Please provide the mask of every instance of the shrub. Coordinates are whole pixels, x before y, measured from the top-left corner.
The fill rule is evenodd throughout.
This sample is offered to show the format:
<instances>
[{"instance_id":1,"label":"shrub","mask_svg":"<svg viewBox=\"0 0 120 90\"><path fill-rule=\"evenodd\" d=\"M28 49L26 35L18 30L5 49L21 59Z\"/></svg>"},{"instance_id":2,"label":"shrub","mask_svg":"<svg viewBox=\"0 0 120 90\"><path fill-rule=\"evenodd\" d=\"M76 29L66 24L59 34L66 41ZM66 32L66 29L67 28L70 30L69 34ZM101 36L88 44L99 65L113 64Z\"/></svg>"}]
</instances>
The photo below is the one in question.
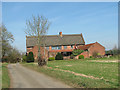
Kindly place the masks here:
<instances>
[{"instance_id":1,"label":"shrub","mask_svg":"<svg viewBox=\"0 0 120 90\"><path fill-rule=\"evenodd\" d=\"M92 54L93 57L96 58L97 58L98 54L98 52L94 51Z\"/></svg>"},{"instance_id":2,"label":"shrub","mask_svg":"<svg viewBox=\"0 0 120 90\"><path fill-rule=\"evenodd\" d=\"M85 56L81 55L80 54L79 59L84 59L84 57Z\"/></svg>"},{"instance_id":3,"label":"shrub","mask_svg":"<svg viewBox=\"0 0 120 90\"><path fill-rule=\"evenodd\" d=\"M48 61L52 61L56 59L53 57L49 57Z\"/></svg>"},{"instance_id":4,"label":"shrub","mask_svg":"<svg viewBox=\"0 0 120 90\"><path fill-rule=\"evenodd\" d=\"M2 58L2 62L8 62L9 61L8 58Z\"/></svg>"},{"instance_id":5,"label":"shrub","mask_svg":"<svg viewBox=\"0 0 120 90\"><path fill-rule=\"evenodd\" d=\"M96 54L99 56L101 56L101 54L99 53Z\"/></svg>"},{"instance_id":6,"label":"shrub","mask_svg":"<svg viewBox=\"0 0 120 90\"><path fill-rule=\"evenodd\" d=\"M74 57L74 55L72 53L70 56L70 59L73 59Z\"/></svg>"},{"instance_id":7,"label":"shrub","mask_svg":"<svg viewBox=\"0 0 120 90\"><path fill-rule=\"evenodd\" d=\"M56 58L55 56L55 60L63 60L63 55L61 53L57 53Z\"/></svg>"},{"instance_id":8,"label":"shrub","mask_svg":"<svg viewBox=\"0 0 120 90\"><path fill-rule=\"evenodd\" d=\"M74 51L72 52L74 56L76 56L82 53L83 51L84 53L84 50L78 49L74 49Z\"/></svg>"},{"instance_id":9,"label":"shrub","mask_svg":"<svg viewBox=\"0 0 120 90\"><path fill-rule=\"evenodd\" d=\"M90 58L93 58L91 55Z\"/></svg>"},{"instance_id":10,"label":"shrub","mask_svg":"<svg viewBox=\"0 0 120 90\"><path fill-rule=\"evenodd\" d=\"M111 58L113 58L113 56L108 57Z\"/></svg>"},{"instance_id":11,"label":"shrub","mask_svg":"<svg viewBox=\"0 0 120 90\"><path fill-rule=\"evenodd\" d=\"M25 54L22 59L23 59L23 62L27 62L27 56Z\"/></svg>"},{"instance_id":12,"label":"shrub","mask_svg":"<svg viewBox=\"0 0 120 90\"><path fill-rule=\"evenodd\" d=\"M27 56L27 62L29 63L30 62L34 62L34 57L33 52L29 52L29 54Z\"/></svg>"}]
</instances>

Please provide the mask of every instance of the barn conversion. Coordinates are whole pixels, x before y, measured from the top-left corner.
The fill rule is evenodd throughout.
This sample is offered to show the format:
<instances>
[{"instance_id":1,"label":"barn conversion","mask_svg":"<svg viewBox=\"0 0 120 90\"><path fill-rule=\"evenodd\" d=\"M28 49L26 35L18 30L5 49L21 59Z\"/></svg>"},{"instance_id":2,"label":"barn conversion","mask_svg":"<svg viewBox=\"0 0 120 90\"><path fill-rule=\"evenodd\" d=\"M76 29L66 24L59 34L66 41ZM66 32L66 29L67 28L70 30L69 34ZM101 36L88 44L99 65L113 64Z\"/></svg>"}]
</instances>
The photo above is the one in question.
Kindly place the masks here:
<instances>
[{"instance_id":1,"label":"barn conversion","mask_svg":"<svg viewBox=\"0 0 120 90\"><path fill-rule=\"evenodd\" d=\"M70 34L66 35L61 33L63 32L59 32L59 35L45 35L44 38L43 43L41 45L41 51L43 55L44 58L44 56L48 58L51 57L55 57L58 52L62 53L62 54L64 58L68 58L69 60L71 53L72 55L72 51L75 49L81 49L86 51L81 54L85 56L84 57L88 58L89 57L93 55L91 54L95 51L96 51L102 55L106 54L105 53L105 48L100 44L98 42L85 45L85 42L82 34ZM38 52L38 48L37 37L35 36L26 36L26 43L27 53L32 52L33 52L35 59L37 59Z\"/></svg>"}]
</instances>

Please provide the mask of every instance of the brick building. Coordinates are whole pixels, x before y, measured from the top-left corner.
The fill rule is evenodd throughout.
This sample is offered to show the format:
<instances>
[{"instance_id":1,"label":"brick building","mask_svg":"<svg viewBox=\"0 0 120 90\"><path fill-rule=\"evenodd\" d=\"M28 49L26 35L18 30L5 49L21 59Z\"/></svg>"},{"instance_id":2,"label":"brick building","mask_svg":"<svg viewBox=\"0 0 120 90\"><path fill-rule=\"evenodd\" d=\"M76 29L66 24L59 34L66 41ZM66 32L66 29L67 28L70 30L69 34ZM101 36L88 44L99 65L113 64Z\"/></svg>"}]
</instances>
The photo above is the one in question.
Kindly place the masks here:
<instances>
[{"instance_id":1,"label":"brick building","mask_svg":"<svg viewBox=\"0 0 120 90\"><path fill-rule=\"evenodd\" d=\"M64 55L64 59L65 59L69 58L72 53L72 51L76 48L80 49L84 49L84 50L88 49L89 53L89 55L87 56L84 55L88 55L85 52L82 54L86 57L88 57L93 54L91 53L96 50L96 49L100 51L100 53L104 54L105 52L105 48L101 45L98 43L95 44L94 42L94 44L85 45L85 42L82 34L73 34L65 35L61 33L63 32L59 32L59 35L47 35L45 36L43 41L44 41L42 45L41 46L41 51L43 55L43 57L46 56L47 58L51 57L55 57L58 52L62 53L63 57ZM26 36L26 43L27 53L29 52L33 52L35 59L37 59L38 51L37 37L35 36ZM93 48L93 46L97 47L95 48ZM44 45L45 49L43 47ZM90 45L94 45L92 46Z\"/></svg>"},{"instance_id":2,"label":"brick building","mask_svg":"<svg viewBox=\"0 0 120 90\"><path fill-rule=\"evenodd\" d=\"M85 58L90 58L88 57L93 56L94 51L95 52L99 54L100 55L105 55L105 47L98 43L98 42L94 42L96 43L87 44L83 46L79 46L76 48L83 50L84 50L84 52L80 54L83 55L84 55Z\"/></svg>"}]
</instances>

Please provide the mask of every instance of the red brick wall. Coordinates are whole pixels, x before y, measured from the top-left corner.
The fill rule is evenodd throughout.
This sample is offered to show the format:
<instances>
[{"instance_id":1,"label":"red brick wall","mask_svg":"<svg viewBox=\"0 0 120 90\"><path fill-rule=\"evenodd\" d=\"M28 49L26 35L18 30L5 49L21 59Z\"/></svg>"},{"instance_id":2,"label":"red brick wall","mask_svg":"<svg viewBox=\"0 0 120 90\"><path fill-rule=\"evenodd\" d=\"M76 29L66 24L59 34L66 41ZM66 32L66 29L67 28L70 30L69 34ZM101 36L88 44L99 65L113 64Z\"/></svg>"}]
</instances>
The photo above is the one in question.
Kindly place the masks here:
<instances>
[{"instance_id":1,"label":"red brick wall","mask_svg":"<svg viewBox=\"0 0 120 90\"><path fill-rule=\"evenodd\" d=\"M79 56L82 55L85 57L83 58L89 58L89 52L88 51L84 51L84 52L79 55Z\"/></svg>"},{"instance_id":2,"label":"red brick wall","mask_svg":"<svg viewBox=\"0 0 120 90\"><path fill-rule=\"evenodd\" d=\"M83 54L84 58L88 58L93 55L94 52L96 52L100 54L101 55L105 55L105 48L103 46L96 42L96 43L90 46L88 50L89 51L85 51L79 55L74 58L77 59L78 59L81 54L82 56Z\"/></svg>"},{"instance_id":3,"label":"red brick wall","mask_svg":"<svg viewBox=\"0 0 120 90\"><path fill-rule=\"evenodd\" d=\"M91 45L89 49L87 50L89 51L86 51L80 54L81 55L85 56L84 57L84 58L88 58L93 55L93 52L97 52L101 55L105 55L105 48L103 46L96 42L95 44ZM63 52L61 51L64 50L64 47L65 46L61 46L61 48L62 50L55 50L51 50L51 46L49 46L49 51L50 51L48 54L48 50L45 49L45 53L46 51L45 55L47 58L48 60L48 57L55 57L58 52ZM27 48L27 53L32 52L33 52L35 60L36 59L37 59L38 52L38 48L39 47L35 46L32 48ZM44 58L44 49L45 48L41 47L41 50L43 58ZM68 50L74 50L70 47L72 46L67 46L67 49L65 49L65 50L69 51ZM77 58L75 59L78 59L79 55L75 57ZM74 47L75 49L75 46Z\"/></svg>"},{"instance_id":4,"label":"red brick wall","mask_svg":"<svg viewBox=\"0 0 120 90\"><path fill-rule=\"evenodd\" d=\"M67 46L67 49L71 49L71 46Z\"/></svg>"},{"instance_id":5,"label":"red brick wall","mask_svg":"<svg viewBox=\"0 0 120 90\"><path fill-rule=\"evenodd\" d=\"M95 44L91 45L89 49L88 48L89 54L89 56L92 56L93 54L93 52L97 52L101 55L105 55L105 48L103 46L96 42Z\"/></svg>"},{"instance_id":6,"label":"red brick wall","mask_svg":"<svg viewBox=\"0 0 120 90\"><path fill-rule=\"evenodd\" d=\"M64 56L63 59L65 60L70 59L70 56Z\"/></svg>"},{"instance_id":7,"label":"red brick wall","mask_svg":"<svg viewBox=\"0 0 120 90\"><path fill-rule=\"evenodd\" d=\"M27 53L32 52L33 52L35 60L37 59L38 53L38 46L34 46L32 49L28 49L27 47ZM46 57L47 58L48 58L48 52L45 48L45 56L44 55L44 48L42 47L40 47L40 50L43 57L41 58L44 58Z\"/></svg>"},{"instance_id":8,"label":"red brick wall","mask_svg":"<svg viewBox=\"0 0 120 90\"><path fill-rule=\"evenodd\" d=\"M51 48L53 47L49 46L49 50L53 49Z\"/></svg>"},{"instance_id":9,"label":"red brick wall","mask_svg":"<svg viewBox=\"0 0 120 90\"><path fill-rule=\"evenodd\" d=\"M56 56L58 52L49 52L48 56L51 57L55 57Z\"/></svg>"},{"instance_id":10,"label":"red brick wall","mask_svg":"<svg viewBox=\"0 0 120 90\"><path fill-rule=\"evenodd\" d=\"M69 47L68 45L66 49L71 49L75 49L75 45L73 45L73 48L71 48L71 45L69 45ZM52 46L49 46L49 51L52 50ZM64 46L62 44L61 49L64 50Z\"/></svg>"},{"instance_id":11,"label":"red brick wall","mask_svg":"<svg viewBox=\"0 0 120 90\"><path fill-rule=\"evenodd\" d=\"M64 48L64 46L61 46L62 51Z\"/></svg>"},{"instance_id":12,"label":"red brick wall","mask_svg":"<svg viewBox=\"0 0 120 90\"><path fill-rule=\"evenodd\" d=\"M83 58L89 58L89 52L87 51L85 51L79 55L76 56L75 59L79 59L79 56L82 55L85 57Z\"/></svg>"}]
</instances>

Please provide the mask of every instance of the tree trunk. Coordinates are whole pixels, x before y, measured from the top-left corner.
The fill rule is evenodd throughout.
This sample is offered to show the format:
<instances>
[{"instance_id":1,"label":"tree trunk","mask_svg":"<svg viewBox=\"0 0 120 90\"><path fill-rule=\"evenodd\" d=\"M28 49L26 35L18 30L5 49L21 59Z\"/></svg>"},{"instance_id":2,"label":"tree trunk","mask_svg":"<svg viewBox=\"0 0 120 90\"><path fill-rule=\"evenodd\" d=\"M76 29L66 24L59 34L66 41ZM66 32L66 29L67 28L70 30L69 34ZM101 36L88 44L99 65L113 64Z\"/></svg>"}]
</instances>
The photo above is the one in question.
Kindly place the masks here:
<instances>
[{"instance_id":1,"label":"tree trunk","mask_svg":"<svg viewBox=\"0 0 120 90\"><path fill-rule=\"evenodd\" d=\"M46 59L45 58L42 58L42 55L40 49L41 46L40 44L42 43L40 41L41 41L40 38L38 38L38 47L39 47L39 49L38 49L38 64L39 66L43 66L46 65ZM44 57L45 57L45 54L44 54ZM45 52L44 53L45 53Z\"/></svg>"}]
</instances>

